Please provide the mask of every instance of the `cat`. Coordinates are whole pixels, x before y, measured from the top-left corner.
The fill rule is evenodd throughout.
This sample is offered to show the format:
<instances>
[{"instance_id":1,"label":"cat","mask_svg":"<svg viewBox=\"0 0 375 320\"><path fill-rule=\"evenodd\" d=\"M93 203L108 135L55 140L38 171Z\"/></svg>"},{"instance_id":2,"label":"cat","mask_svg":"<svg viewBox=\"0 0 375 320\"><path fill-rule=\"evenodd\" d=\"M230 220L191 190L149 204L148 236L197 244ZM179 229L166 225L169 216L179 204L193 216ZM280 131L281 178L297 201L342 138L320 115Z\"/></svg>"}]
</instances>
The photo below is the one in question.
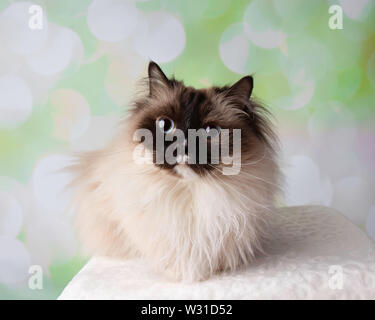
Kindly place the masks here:
<instances>
[{"instance_id":1,"label":"cat","mask_svg":"<svg viewBox=\"0 0 375 320\"><path fill-rule=\"evenodd\" d=\"M166 76L156 62L149 62L147 84L140 97L135 99L126 116L120 123L119 131L105 148L78 155L78 162L72 167L76 175L73 185L75 190L73 204L77 213L76 224L80 238L87 252L111 257L124 258L141 257L155 269L161 271L170 279L188 282L205 280L220 272L234 270L253 261L262 250L262 244L267 238L267 222L280 192L280 171L278 163L278 138L269 119L269 112L252 98L253 80L251 76L244 77L231 86L197 89L185 86L183 82ZM151 156L151 162L140 163L135 161L134 150L144 143L134 138L137 129L148 129L155 137L157 130L168 131L177 128L186 134L188 129L203 129L207 132L214 127L221 137L221 130L228 129L231 137L234 129L241 129L240 154L241 158L240 171L236 174L223 174L223 169L229 167L221 161L215 164L178 162L172 163L156 163L156 146L144 146ZM233 156L233 143L229 143L230 151ZM165 141L165 148L172 143Z\"/></svg>"}]
</instances>

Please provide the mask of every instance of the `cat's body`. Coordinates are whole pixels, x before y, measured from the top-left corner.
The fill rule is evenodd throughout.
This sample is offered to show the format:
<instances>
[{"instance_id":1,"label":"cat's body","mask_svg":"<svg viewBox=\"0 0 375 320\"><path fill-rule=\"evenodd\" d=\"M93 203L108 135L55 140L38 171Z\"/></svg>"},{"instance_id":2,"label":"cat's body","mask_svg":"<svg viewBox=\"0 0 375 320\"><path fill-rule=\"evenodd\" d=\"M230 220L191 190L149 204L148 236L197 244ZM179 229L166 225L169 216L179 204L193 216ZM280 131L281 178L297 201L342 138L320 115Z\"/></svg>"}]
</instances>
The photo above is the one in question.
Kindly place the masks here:
<instances>
[{"instance_id":1,"label":"cat's body","mask_svg":"<svg viewBox=\"0 0 375 320\"><path fill-rule=\"evenodd\" d=\"M231 98L224 103L228 88L194 90L177 83L153 89L150 94L138 100L130 116L123 121L122 128L109 146L102 150L82 155L76 168L77 176L75 183L76 192L74 204L77 210L77 224L82 241L90 252L124 258L140 256L157 268L166 272L171 278L187 281L202 280L221 270L232 270L251 261L262 248L262 242L267 236L267 216L272 213L275 198L279 190L279 174L272 132L264 118L259 118L258 128L245 128L247 119L237 119L238 111L225 114L225 108L232 108L236 103ZM237 124L243 131L242 145L241 170L238 175L222 175L220 169L223 165L207 166L180 164L164 166L135 163L132 150L139 144L133 141L134 130L148 125L147 118L158 119L160 106L152 106L161 101L163 106L174 99L180 99L172 104L189 105L195 110L206 104L216 105L208 113L217 118L224 114L229 122ZM187 107L181 107L181 111L175 113L176 125L189 123L192 127L191 111L187 112ZM168 80L155 78L158 74L153 75L150 64L150 82L156 80L156 84ZM254 109L253 120L261 115ZM185 104L182 95L190 96ZM224 116L220 126L226 128ZM202 93L206 100L196 99ZM168 114L168 110L161 110L161 115ZM167 89L169 96L161 97ZM261 108L253 103L252 108Z\"/></svg>"}]
</instances>

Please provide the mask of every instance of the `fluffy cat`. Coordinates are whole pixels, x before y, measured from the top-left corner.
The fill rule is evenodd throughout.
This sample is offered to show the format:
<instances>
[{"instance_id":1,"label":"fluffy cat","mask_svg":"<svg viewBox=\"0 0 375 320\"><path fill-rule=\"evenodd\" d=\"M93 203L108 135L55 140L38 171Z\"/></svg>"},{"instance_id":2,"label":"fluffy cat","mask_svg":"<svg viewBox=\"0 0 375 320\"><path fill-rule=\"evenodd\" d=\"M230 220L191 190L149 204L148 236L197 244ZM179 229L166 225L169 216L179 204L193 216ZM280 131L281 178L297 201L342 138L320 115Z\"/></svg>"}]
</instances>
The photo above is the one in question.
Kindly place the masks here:
<instances>
[{"instance_id":1,"label":"fluffy cat","mask_svg":"<svg viewBox=\"0 0 375 320\"><path fill-rule=\"evenodd\" d=\"M253 87L253 79L248 75L230 87L214 87L206 89L196 89L185 86L183 82L167 78L157 64L150 62L148 70L148 87L142 96L136 99L126 118L121 122L119 131L105 149L79 155L79 161L73 168L77 175L74 183L75 195L73 204L77 212L76 222L81 240L90 253L122 258L141 257L173 279L191 282L203 280L220 271L233 270L252 261L267 237L267 218L273 211L275 199L279 191L279 167L277 161L277 140L267 116L267 111L250 97ZM135 163L133 155L134 149L142 143L133 140L136 129L145 128L154 133L160 129L160 124L169 128L176 127L186 133L188 129L228 128L231 133L234 128L241 129L241 166L239 174L223 175L222 170L226 165L221 161L217 164L189 164L185 163L163 164ZM155 150L149 150L153 156L155 161Z\"/></svg>"}]
</instances>

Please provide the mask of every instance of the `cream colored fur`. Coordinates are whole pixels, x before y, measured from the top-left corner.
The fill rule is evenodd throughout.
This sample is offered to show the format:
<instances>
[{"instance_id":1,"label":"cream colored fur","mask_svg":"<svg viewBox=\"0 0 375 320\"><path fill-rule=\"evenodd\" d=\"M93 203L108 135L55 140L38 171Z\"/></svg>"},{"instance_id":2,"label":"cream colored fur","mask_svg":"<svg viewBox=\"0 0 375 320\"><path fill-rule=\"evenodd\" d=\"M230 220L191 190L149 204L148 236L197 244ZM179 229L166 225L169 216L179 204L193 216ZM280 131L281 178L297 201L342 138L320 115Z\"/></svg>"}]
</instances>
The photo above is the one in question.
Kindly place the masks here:
<instances>
[{"instance_id":1,"label":"cream colored fur","mask_svg":"<svg viewBox=\"0 0 375 320\"><path fill-rule=\"evenodd\" d=\"M262 145L263 150L255 150L256 156L242 158L242 169L240 175L226 176L215 170L208 177L200 178L188 168L180 164L177 170L186 178L179 178L151 164L135 164L132 154L134 146L129 131L123 130L105 150L84 154L75 168L77 175L75 182L76 194L74 205L77 211L77 226L84 246L92 253L125 258L136 256L140 256L173 279L187 281L203 280L222 270L232 270L251 261L262 248L262 243L267 235L267 215L272 213L274 200L278 190L279 170L272 151ZM130 124L125 123L125 127L131 128Z\"/></svg>"}]
</instances>

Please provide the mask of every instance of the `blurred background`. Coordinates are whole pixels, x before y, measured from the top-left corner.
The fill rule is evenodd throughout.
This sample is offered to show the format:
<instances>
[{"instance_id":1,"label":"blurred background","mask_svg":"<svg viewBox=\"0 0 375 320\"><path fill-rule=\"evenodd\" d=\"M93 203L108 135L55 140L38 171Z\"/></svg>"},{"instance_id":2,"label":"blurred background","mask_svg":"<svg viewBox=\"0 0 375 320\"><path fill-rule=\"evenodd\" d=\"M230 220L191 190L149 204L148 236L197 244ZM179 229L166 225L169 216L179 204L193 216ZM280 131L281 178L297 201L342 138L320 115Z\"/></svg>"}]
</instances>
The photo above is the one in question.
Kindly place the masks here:
<instances>
[{"instance_id":1,"label":"blurred background","mask_svg":"<svg viewBox=\"0 0 375 320\"><path fill-rule=\"evenodd\" d=\"M275 116L283 147L283 165L286 178L285 205L321 204L335 208L375 240L375 0L251 0L194 0L189 1L175 0L43 0L31 2L0 0L0 298L55 299L85 262L79 251L67 206L71 195L63 189L72 177L58 170L71 162L71 152L91 150L102 147L109 139L120 116L127 110L137 79L146 75L148 59L158 62L169 76L173 75L196 87L230 84L244 75L253 74L255 81L254 95L268 106ZM42 266L43 274L43 289L33 289L28 285L30 265ZM329 28L330 5L339 5L342 10L343 29Z\"/></svg>"}]
</instances>

